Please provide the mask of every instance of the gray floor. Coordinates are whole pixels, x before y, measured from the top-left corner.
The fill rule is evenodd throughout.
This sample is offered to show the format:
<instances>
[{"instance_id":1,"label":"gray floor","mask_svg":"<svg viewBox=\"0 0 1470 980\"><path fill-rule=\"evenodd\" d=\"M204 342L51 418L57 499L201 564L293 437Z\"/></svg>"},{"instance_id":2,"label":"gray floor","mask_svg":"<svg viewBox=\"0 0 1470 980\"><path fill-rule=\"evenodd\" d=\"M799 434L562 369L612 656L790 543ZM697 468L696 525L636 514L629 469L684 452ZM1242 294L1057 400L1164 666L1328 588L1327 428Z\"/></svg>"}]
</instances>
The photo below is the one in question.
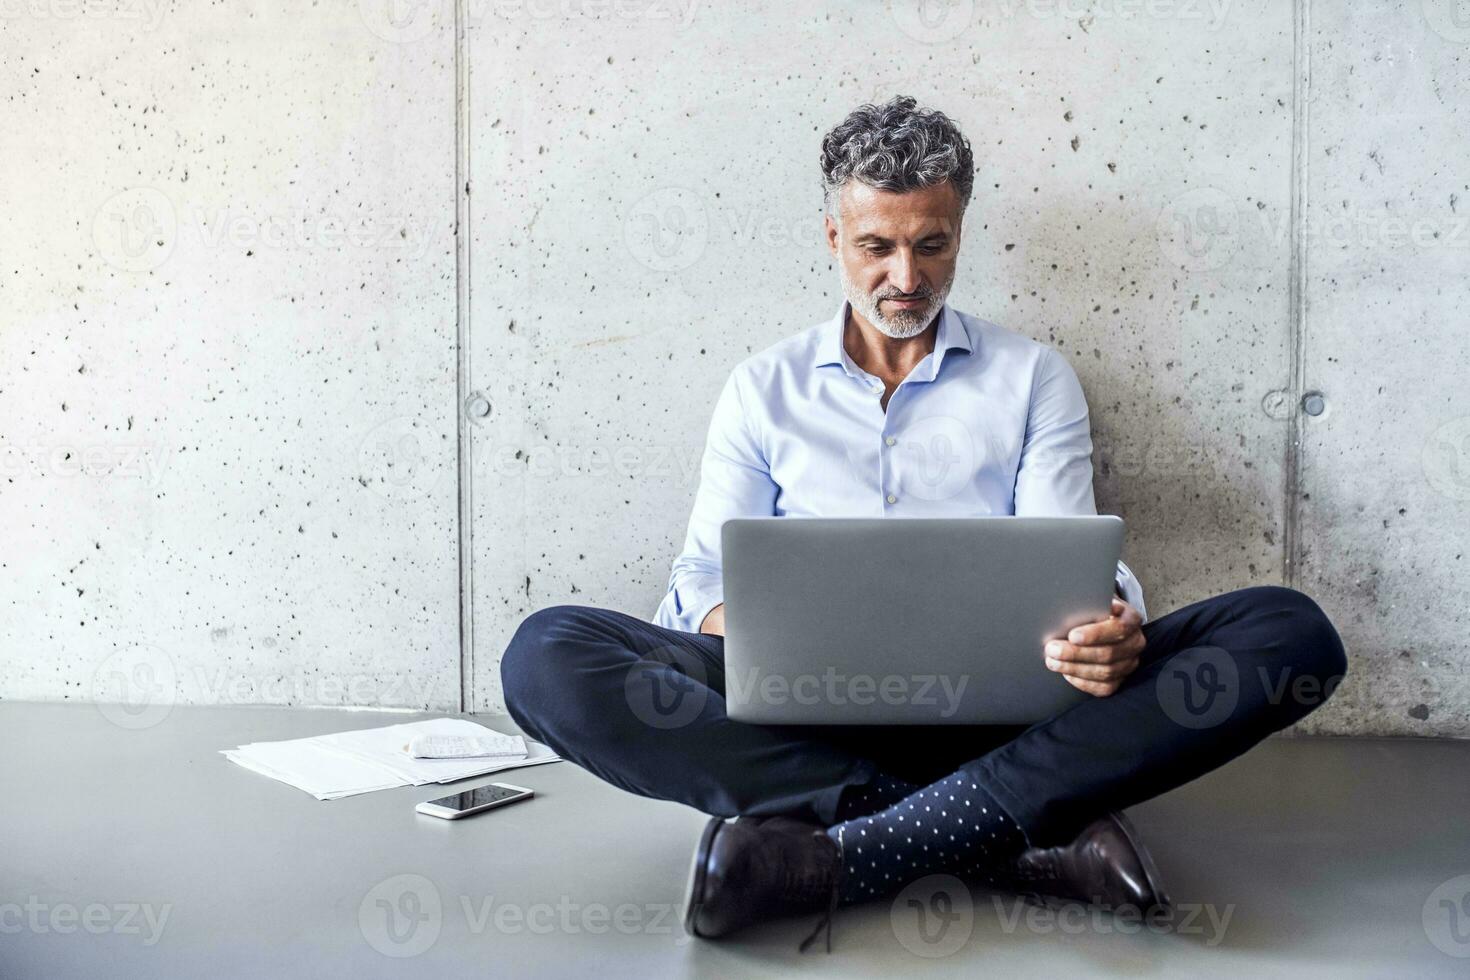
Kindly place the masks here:
<instances>
[{"instance_id":1,"label":"gray floor","mask_svg":"<svg viewBox=\"0 0 1470 980\"><path fill-rule=\"evenodd\" d=\"M412 803L443 794L436 788L401 789L327 803L236 767L216 752L240 743L400 722L402 714L261 708L176 708L159 724L137 731L117 727L91 706L0 703L0 841L0 978L432 976L777 976L798 969L812 975L1313 977L1470 976L1470 874L1470 742L1277 739L1213 775L1133 811L1185 916L1124 933L1115 920L1052 914L979 892L922 933L907 901L841 912L831 955L794 949L809 922L779 923L723 943L689 942L677 921L690 850L703 820L692 810L622 794L565 762L507 776L536 789L538 799L455 824L415 815Z\"/></svg>"}]
</instances>

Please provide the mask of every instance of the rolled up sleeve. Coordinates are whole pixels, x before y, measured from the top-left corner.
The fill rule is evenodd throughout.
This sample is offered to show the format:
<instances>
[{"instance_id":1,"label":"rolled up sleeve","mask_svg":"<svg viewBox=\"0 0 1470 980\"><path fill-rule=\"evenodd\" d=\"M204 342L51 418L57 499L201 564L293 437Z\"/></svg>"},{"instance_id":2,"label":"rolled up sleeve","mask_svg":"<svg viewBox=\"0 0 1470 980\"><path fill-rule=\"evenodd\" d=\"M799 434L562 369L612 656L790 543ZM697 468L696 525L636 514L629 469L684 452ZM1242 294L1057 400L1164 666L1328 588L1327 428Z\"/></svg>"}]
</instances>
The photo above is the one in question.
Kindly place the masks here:
<instances>
[{"instance_id":1,"label":"rolled up sleeve","mask_svg":"<svg viewBox=\"0 0 1470 980\"><path fill-rule=\"evenodd\" d=\"M1058 351L1047 347L1034 380L1024 442L1014 490L1015 513L1019 516L1061 516L1097 514L1094 495L1089 413L1083 390L1071 365ZM1116 580L1118 593L1148 621L1141 582L1127 565L1119 560Z\"/></svg>"},{"instance_id":2,"label":"rolled up sleeve","mask_svg":"<svg viewBox=\"0 0 1470 980\"><path fill-rule=\"evenodd\" d=\"M721 559L721 530L725 521L736 517L773 516L778 491L755 433L755 420L748 414L738 369L727 378L712 415L700 468L700 481L681 553L673 563L666 593L652 620L658 626L696 633L710 611L724 601Z\"/></svg>"}]
</instances>

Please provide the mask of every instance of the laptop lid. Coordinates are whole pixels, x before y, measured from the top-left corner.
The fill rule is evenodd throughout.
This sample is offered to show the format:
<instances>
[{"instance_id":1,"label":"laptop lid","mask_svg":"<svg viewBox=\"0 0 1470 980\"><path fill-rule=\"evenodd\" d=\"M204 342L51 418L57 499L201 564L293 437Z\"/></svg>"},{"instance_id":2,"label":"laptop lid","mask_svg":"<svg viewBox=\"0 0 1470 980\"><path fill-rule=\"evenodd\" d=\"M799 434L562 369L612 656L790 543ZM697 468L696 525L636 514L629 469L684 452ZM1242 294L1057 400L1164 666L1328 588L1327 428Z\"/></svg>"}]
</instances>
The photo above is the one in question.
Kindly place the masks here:
<instances>
[{"instance_id":1,"label":"laptop lid","mask_svg":"<svg viewBox=\"0 0 1470 980\"><path fill-rule=\"evenodd\" d=\"M1074 626L1108 617L1124 532L1123 520L1115 516L999 517L966 518L817 518L767 517L730 519L722 526L727 710L732 720L778 724L1031 724L1089 697L1044 667L1044 641L1064 636Z\"/></svg>"}]
</instances>

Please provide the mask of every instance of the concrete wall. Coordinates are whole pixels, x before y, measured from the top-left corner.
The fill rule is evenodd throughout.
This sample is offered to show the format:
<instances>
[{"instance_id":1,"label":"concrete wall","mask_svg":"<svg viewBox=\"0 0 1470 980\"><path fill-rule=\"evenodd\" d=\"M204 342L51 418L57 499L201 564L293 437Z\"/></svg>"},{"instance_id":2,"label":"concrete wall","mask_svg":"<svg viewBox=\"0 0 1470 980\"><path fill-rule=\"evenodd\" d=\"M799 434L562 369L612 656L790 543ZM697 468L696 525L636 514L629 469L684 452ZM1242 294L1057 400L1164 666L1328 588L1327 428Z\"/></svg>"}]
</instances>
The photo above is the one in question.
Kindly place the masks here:
<instances>
[{"instance_id":1,"label":"concrete wall","mask_svg":"<svg viewBox=\"0 0 1470 980\"><path fill-rule=\"evenodd\" d=\"M373 34L355 4L164 5L119 3L9 5L1 22L0 250L0 447L0 694L9 698L214 702L458 705L455 446L454 51L452 23L412 47Z\"/></svg>"},{"instance_id":2,"label":"concrete wall","mask_svg":"<svg viewBox=\"0 0 1470 980\"><path fill-rule=\"evenodd\" d=\"M497 657L523 615L548 604L577 601L651 616L682 538L717 385L739 359L833 312L841 294L820 240L819 136L856 103L907 92L954 115L973 139L979 168L954 305L1058 346L1081 375L1093 408L1099 505L1129 520L1128 559L1143 579L1153 614L1241 585L1289 581L1318 597L1344 630L1355 662L1349 682L1309 726L1327 732L1470 734L1470 693L1456 671L1470 656L1453 613L1465 607L1470 482L1465 283L1470 247L1464 109L1470 21L1455 3L1037 2L710 4L690 0L462 3L463 184L464 390L482 392L491 410L466 428L471 644L461 693L471 707L500 708ZM304 15L167 9L154 29L31 20L3 22L7 78L25 94L0 109L24 136L6 158L7 222L6 304L0 407L5 445L146 445L168 450L163 491L118 478L26 471L1 487L7 536L4 697L88 697L97 662L118 645L154 643L180 666L434 679L426 697L369 690L371 704L450 703L460 697L455 511L455 8L362 1ZM93 216L115 194L155 190L182 216L203 208L261 217L305 207L390 224L407 211L412 249L384 239L360 248L180 246L141 272L97 242Z\"/></svg>"},{"instance_id":3,"label":"concrete wall","mask_svg":"<svg viewBox=\"0 0 1470 980\"><path fill-rule=\"evenodd\" d=\"M1325 413L1304 420L1299 494L1301 585L1329 608L1350 642L1359 672L1314 727L1335 731L1470 734L1470 643L1464 622L1470 606L1470 322L1470 163L1463 149L1470 144L1470 7L1461 2L1318 4L1313 7L1312 86L1305 117L1303 250L1306 310L1302 361L1306 384L1325 393Z\"/></svg>"}]
</instances>

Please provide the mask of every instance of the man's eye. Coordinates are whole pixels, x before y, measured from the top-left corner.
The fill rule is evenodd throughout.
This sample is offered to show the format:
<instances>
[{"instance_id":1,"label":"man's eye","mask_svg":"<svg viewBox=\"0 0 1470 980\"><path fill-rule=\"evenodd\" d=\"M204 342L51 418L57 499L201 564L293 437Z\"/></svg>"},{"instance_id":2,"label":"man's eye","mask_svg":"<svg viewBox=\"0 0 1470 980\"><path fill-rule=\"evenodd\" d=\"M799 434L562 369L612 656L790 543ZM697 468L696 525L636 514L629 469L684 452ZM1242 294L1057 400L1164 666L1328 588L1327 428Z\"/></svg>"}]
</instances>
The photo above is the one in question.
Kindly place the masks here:
<instances>
[{"instance_id":1,"label":"man's eye","mask_svg":"<svg viewBox=\"0 0 1470 980\"><path fill-rule=\"evenodd\" d=\"M866 251L870 254L877 255L885 254L889 249L883 246L875 245L865 246Z\"/></svg>"}]
</instances>

